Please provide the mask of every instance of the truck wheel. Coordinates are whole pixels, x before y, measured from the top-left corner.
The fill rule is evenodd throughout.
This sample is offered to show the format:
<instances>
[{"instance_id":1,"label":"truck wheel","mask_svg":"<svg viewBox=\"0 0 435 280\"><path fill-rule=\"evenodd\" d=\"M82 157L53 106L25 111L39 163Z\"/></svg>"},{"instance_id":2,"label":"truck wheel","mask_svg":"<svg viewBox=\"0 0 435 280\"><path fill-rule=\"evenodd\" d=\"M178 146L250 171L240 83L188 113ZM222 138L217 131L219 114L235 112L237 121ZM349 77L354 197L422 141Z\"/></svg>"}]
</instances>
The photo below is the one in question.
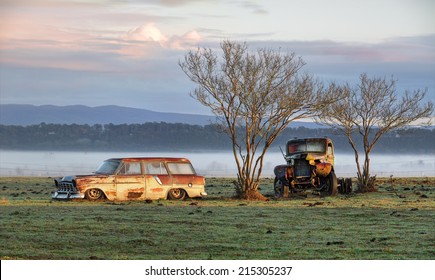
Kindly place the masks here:
<instances>
[{"instance_id":1,"label":"truck wheel","mask_svg":"<svg viewBox=\"0 0 435 280\"><path fill-rule=\"evenodd\" d=\"M276 198L282 197L283 195L284 186L283 182L276 177L275 176L274 183L274 193Z\"/></svg>"},{"instance_id":2,"label":"truck wheel","mask_svg":"<svg viewBox=\"0 0 435 280\"><path fill-rule=\"evenodd\" d=\"M338 192L338 187L337 178L334 171L331 171L327 177L324 179L326 180L325 182L327 186L327 191L326 189L327 194L331 196L335 196Z\"/></svg>"},{"instance_id":3,"label":"truck wheel","mask_svg":"<svg viewBox=\"0 0 435 280\"><path fill-rule=\"evenodd\" d=\"M186 193L183 189L173 188L175 189L170 189L168 193L168 198L172 200L181 200L185 198L186 194Z\"/></svg>"},{"instance_id":4,"label":"truck wheel","mask_svg":"<svg viewBox=\"0 0 435 280\"><path fill-rule=\"evenodd\" d=\"M345 193L345 179L341 178L338 178L337 183L338 181L338 193L343 194Z\"/></svg>"},{"instance_id":5,"label":"truck wheel","mask_svg":"<svg viewBox=\"0 0 435 280\"><path fill-rule=\"evenodd\" d=\"M350 178L346 178L345 181L345 192L346 194L350 194L352 191L352 179Z\"/></svg>"},{"instance_id":6,"label":"truck wheel","mask_svg":"<svg viewBox=\"0 0 435 280\"><path fill-rule=\"evenodd\" d=\"M85 194L85 198L91 201L93 201L98 200L103 198L103 193L100 189L96 189L95 188L87 190Z\"/></svg>"}]
</instances>

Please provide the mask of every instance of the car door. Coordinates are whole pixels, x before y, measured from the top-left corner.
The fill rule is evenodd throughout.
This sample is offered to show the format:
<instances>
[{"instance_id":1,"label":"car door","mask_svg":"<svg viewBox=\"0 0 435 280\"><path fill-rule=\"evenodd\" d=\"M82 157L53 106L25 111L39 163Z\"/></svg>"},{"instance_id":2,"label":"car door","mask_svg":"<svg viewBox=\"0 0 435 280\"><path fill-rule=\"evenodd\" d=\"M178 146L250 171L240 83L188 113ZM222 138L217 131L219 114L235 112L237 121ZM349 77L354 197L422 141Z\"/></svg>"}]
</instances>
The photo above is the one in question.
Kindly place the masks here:
<instances>
[{"instance_id":1,"label":"car door","mask_svg":"<svg viewBox=\"0 0 435 280\"><path fill-rule=\"evenodd\" d=\"M144 167L145 180L146 188L146 199L161 199L159 198L165 199L168 191L172 186L172 178L167 169L163 161L147 161L143 163Z\"/></svg>"},{"instance_id":2,"label":"car door","mask_svg":"<svg viewBox=\"0 0 435 280\"><path fill-rule=\"evenodd\" d=\"M142 171L141 162L123 162L118 171L116 175L115 181L116 185L116 200L145 200L145 178Z\"/></svg>"}]
</instances>

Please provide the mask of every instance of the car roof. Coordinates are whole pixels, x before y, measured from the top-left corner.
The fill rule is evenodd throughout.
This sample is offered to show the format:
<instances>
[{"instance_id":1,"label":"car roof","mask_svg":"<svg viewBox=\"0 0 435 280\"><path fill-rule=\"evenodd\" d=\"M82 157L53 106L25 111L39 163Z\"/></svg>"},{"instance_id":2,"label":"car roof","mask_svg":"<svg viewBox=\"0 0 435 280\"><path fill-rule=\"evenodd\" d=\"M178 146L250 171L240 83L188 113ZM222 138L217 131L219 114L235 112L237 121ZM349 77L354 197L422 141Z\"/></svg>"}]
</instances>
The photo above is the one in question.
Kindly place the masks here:
<instances>
[{"instance_id":1,"label":"car roof","mask_svg":"<svg viewBox=\"0 0 435 280\"><path fill-rule=\"evenodd\" d=\"M176 162L181 162L190 163L190 161L189 160L185 158L165 157L125 157L123 158L112 158L105 160L108 161L152 161L157 161Z\"/></svg>"}]
</instances>

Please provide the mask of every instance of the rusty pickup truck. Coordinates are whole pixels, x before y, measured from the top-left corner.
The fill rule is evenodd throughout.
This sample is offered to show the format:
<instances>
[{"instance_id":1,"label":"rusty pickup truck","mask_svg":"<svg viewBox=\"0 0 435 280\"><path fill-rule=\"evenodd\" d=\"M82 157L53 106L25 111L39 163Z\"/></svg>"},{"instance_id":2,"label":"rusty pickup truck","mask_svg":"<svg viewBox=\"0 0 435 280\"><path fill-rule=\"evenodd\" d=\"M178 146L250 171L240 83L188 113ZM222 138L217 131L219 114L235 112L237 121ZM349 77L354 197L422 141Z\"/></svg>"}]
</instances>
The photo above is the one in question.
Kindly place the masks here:
<instances>
[{"instance_id":1,"label":"rusty pickup truck","mask_svg":"<svg viewBox=\"0 0 435 280\"><path fill-rule=\"evenodd\" d=\"M337 179L334 168L334 147L331 139L327 138L307 138L299 139L295 138L287 142L285 155L283 156L288 164L276 166L274 170L275 176L274 187L275 197L288 197L289 194L308 189L312 189L322 194L334 196L338 193L342 193L346 194L352 192L352 183L350 178L344 179L343 178Z\"/></svg>"},{"instance_id":2,"label":"rusty pickup truck","mask_svg":"<svg viewBox=\"0 0 435 280\"><path fill-rule=\"evenodd\" d=\"M104 199L112 201L139 200L147 200L168 199L181 200L187 197L194 198L198 198L205 197L207 194L204 189L205 181L203 176L197 175L192 165L188 159L182 158L151 158L140 157L136 158L113 158L105 160L92 175L82 175L68 176L54 179L57 190L52 195L52 199L86 199L91 201Z\"/></svg>"}]
</instances>

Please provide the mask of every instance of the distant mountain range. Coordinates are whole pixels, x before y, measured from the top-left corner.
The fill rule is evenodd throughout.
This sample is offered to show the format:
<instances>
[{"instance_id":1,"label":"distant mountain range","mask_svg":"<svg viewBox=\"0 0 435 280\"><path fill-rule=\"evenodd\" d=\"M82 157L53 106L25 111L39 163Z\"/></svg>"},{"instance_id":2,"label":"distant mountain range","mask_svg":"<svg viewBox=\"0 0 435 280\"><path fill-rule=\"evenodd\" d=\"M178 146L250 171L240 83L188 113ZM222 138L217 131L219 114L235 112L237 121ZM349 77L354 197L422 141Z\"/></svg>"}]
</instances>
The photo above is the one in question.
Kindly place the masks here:
<instances>
[{"instance_id":1,"label":"distant mountain range","mask_svg":"<svg viewBox=\"0 0 435 280\"><path fill-rule=\"evenodd\" d=\"M205 125L213 123L216 119L213 115L205 115L159 112L143 109L124 107L112 105L106 106L90 107L82 105L63 106L45 105L40 106L30 105L6 104L0 104L0 124L5 125L18 125L25 126L43 123L52 124L87 124L91 125L96 124L130 124L152 122L183 123L193 125ZM307 128L317 128L321 126L310 122L293 122L290 127L296 127L303 126Z\"/></svg>"},{"instance_id":2,"label":"distant mountain range","mask_svg":"<svg viewBox=\"0 0 435 280\"><path fill-rule=\"evenodd\" d=\"M4 104L0 104L0 123L6 125L30 125L43 123L62 124L87 124L91 125L96 124L127 124L151 122L185 123L189 124L204 125L211 123L214 118L213 116L173 113L166 113L153 111L149 110L124 107L112 105L108 106L90 107L81 105L65 106L44 105L40 106L30 105Z\"/></svg>"}]
</instances>

